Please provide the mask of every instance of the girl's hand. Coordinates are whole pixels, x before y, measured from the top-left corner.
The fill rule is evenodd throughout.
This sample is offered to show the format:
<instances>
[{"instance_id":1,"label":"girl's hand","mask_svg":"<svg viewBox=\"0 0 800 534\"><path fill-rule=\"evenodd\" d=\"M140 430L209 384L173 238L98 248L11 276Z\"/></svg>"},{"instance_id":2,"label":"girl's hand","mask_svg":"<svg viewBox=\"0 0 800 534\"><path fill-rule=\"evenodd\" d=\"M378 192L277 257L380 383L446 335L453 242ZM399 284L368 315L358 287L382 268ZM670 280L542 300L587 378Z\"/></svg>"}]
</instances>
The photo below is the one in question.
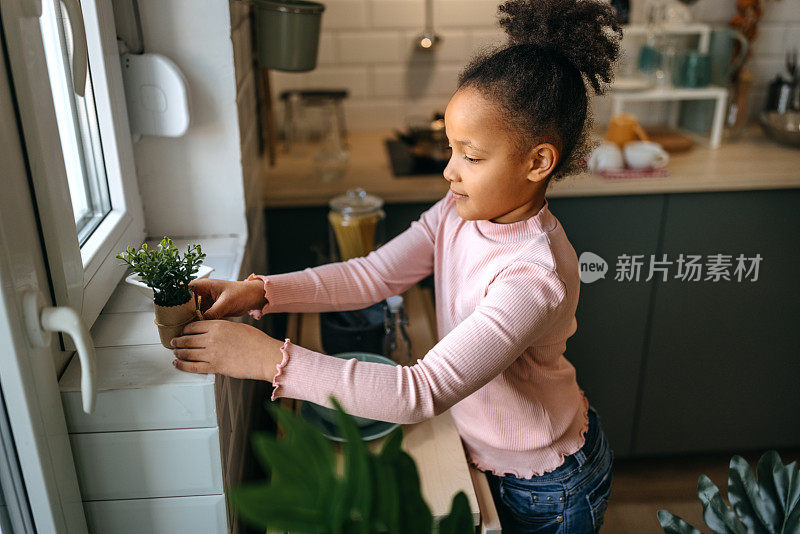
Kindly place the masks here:
<instances>
[{"instance_id":1,"label":"girl's hand","mask_svg":"<svg viewBox=\"0 0 800 534\"><path fill-rule=\"evenodd\" d=\"M183 335L173 339L174 353L177 358L173 363L178 369L189 372L223 374L231 377L272 381L283 356L281 350L283 343L269 336L257 328L244 324L219 320L205 320L186 324Z\"/></svg>"},{"instance_id":2,"label":"girl's hand","mask_svg":"<svg viewBox=\"0 0 800 534\"><path fill-rule=\"evenodd\" d=\"M241 316L253 309L262 309L266 302L264 291L264 284L261 280L241 281L232 281L217 279L204 278L194 280L189 283L189 287L198 295L202 297L201 304L204 319L210 320Z\"/></svg>"}]
</instances>

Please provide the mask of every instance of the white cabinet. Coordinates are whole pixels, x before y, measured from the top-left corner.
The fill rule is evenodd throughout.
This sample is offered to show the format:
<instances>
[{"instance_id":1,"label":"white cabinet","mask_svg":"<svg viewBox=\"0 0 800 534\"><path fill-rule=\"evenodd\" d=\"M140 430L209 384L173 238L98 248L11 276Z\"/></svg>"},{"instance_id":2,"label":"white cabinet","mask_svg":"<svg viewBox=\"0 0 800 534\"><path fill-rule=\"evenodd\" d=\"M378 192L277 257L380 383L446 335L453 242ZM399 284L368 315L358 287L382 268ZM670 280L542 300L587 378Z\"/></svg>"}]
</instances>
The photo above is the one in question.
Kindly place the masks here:
<instances>
[{"instance_id":1,"label":"white cabinet","mask_svg":"<svg viewBox=\"0 0 800 534\"><path fill-rule=\"evenodd\" d=\"M83 499L88 501L223 494L223 489L219 435L218 428L187 429L71 434L70 438Z\"/></svg>"},{"instance_id":2,"label":"white cabinet","mask_svg":"<svg viewBox=\"0 0 800 534\"><path fill-rule=\"evenodd\" d=\"M266 391L268 385L220 376L185 373L174 368L172 351L159 345L151 300L121 282L91 330L97 348L97 403L93 414L85 414L81 407L79 362L74 358L61 377L59 384L85 512L91 533L221 533L238 531L238 522L226 505L225 490L241 483L253 411L261 408L261 403L253 400L258 391ZM200 243L208 256L205 263L217 270L211 275L218 278L241 279L250 274L250 264L243 264L244 238L191 239ZM184 241L177 241L178 248L185 249Z\"/></svg>"},{"instance_id":3,"label":"white cabinet","mask_svg":"<svg viewBox=\"0 0 800 534\"><path fill-rule=\"evenodd\" d=\"M190 497L101 501L89 502L84 505L88 526L91 532L122 534L213 534L226 531L227 525L225 499L222 494Z\"/></svg>"}]
</instances>

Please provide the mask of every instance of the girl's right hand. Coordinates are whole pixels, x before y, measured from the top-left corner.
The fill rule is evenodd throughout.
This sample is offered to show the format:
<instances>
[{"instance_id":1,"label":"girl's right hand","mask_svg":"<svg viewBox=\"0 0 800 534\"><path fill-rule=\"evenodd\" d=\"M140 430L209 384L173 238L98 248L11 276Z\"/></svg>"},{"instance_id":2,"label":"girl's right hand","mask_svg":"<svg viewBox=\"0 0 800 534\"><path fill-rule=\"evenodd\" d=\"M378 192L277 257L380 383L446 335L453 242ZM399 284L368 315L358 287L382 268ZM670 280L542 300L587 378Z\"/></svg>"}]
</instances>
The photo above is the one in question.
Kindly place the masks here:
<instances>
[{"instance_id":1,"label":"girl's right hand","mask_svg":"<svg viewBox=\"0 0 800 534\"><path fill-rule=\"evenodd\" d=\"M266 302L263 280L241 281L231 281L220 279L203 278L191 281L188 285L194 293L201 297L200 304L204 319L209 320L222 319L226 317L239 317L254 309L262 309Z\"/></svg>"}]
</instances>

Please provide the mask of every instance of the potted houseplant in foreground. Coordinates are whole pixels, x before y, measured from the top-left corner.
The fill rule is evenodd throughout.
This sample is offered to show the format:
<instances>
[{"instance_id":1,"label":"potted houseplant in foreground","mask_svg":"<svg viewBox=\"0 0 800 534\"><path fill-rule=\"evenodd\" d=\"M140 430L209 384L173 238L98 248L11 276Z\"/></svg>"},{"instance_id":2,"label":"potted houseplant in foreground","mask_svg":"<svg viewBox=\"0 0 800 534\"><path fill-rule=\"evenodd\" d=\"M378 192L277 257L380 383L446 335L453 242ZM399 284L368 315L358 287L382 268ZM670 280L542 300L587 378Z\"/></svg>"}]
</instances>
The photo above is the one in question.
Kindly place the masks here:
<instances>
[{"instance_id":1,"label":"potted houseplant in foreground","mask_svg":"<svg viewBox=\"0 0 800 534\"><path fill-rule=\"evenodd\" d=\"M145 242L138 251L130 246L116 256L126 264L134 273L134 277L151 289L153 294L155 313L155 322L158 328L161 344L167 348L171 348L170 343L173 338L181 335L186 324L195 320L202 319L199 302L187 284L195 277L205 256L199 244L188 245L186 251L182 256L169 237L164 237L156 248L149 248Z\"/></svg>"},{"instance_id":2,"label":"potted houseplant in foreground","mask_svg":"<svg viewBox=\"0 0 800 534\"><path fill-rule=\"evenodd\" d=\"M700 475L697 490L703 509L703 518L708 527L716 534L797 534L800 530L800 472L795 461L785 466L776 450L769 450L757 462L757 480L745 459L738 455L733 456L729 464L728 496L732 509L724 501L717 486L705 475ZM698 530L679 517L665 510L658 510L657 516L665 534L702 534Z\"/></svg>"},{"instance_id":3,"label":"potted houseplant in foreground","mask_svg":"<svg viewBox=\"0 0 800 534\"><path fill-rule=\"evenodd\" d=\"M467 497L462 491L454 496L449 514L436 523L427 504L422 497L417 467L413 459L401 448L402 426L398 428L387 437L378 453L371 452L363 441L353 418L345 412L335 398L331 397L341 434L345 437L343 470L339 474L332 445L313 424L289 410L269 403L268 408L285 434L281 437L265 432L254 434L253 441L255 455L270 476L269 481L253 482L230 490L231 502L235 511L242 519L262 532L266 529L311 534L357 533L420 534L474 534L473 517Z\"/></svg>"}]
</instances>

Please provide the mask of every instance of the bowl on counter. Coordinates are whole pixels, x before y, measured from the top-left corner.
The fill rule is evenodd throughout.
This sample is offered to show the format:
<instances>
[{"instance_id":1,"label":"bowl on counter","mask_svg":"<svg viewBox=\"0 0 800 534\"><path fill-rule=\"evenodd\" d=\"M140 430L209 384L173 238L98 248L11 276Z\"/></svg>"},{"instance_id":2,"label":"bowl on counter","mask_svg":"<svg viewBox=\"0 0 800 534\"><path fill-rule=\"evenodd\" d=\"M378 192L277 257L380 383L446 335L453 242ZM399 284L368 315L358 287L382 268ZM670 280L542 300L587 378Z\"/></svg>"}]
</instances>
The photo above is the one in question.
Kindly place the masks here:
<instances>
[{"instance_id":1,"label":"bowl on counter","mask_svg":"<svg viewBox=\"0 0 800 534\"><path fill-rule=\"evenodd\" d=\"M800 148L800 112L792 111L781 113L774 111L760 112L759 121L767 136L779 143Z\"/></svg>"},{"instance_id":2,"label":"bowl on counter","mask_svg":"<svg viewBox=\"0 0 800 534\"><path fill-rule=\"evenodd\" d=\"M333 354L332 356L346 360L354 358L359 361L378 363L390 365L398 365L396 362L384 356L376 354L364 352L344 352L346 353ZM332 424L337 425L336 411L330 408L313 403L307 401L307 403L319 417ZM373 424L376 420L356 416L352 415L353 419L358 427L364 427Z\"/></svg>"}]
</instances>

